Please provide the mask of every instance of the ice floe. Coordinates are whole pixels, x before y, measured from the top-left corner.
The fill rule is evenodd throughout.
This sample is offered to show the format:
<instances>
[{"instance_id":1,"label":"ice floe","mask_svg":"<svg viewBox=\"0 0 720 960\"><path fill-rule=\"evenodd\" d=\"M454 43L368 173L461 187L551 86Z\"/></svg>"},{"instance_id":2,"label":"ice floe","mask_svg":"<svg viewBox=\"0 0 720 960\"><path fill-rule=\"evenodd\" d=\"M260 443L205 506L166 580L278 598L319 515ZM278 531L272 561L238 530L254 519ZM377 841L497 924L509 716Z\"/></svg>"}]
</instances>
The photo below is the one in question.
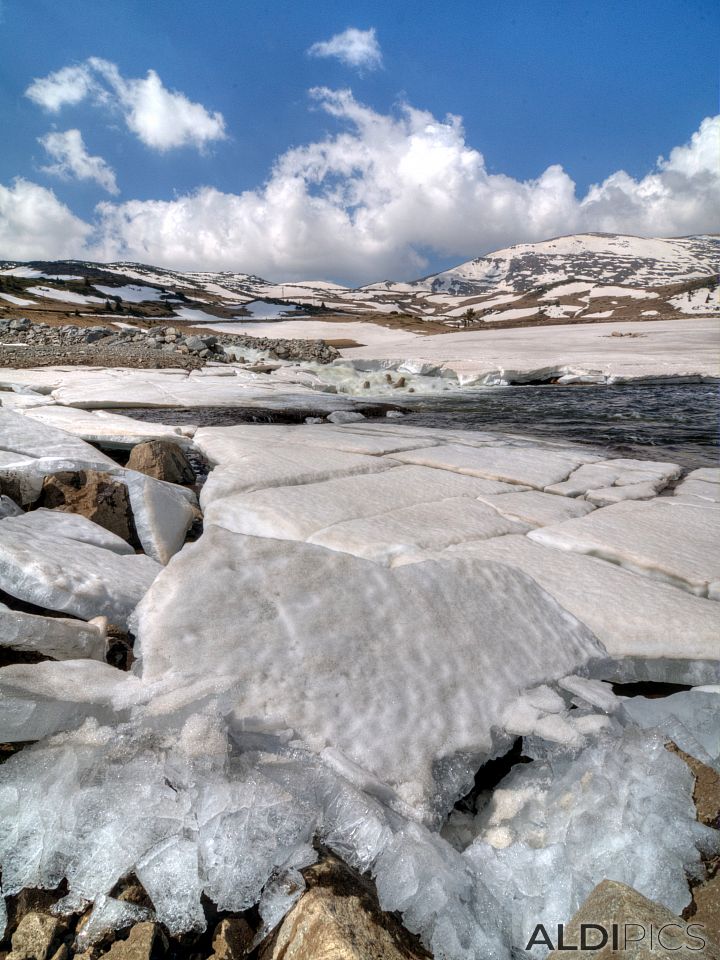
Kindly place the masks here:
<instances>
[{"instance_id":1,"label":"ice floe","mask_svg":"<svg viewBox=\"0 0 720 960\"><path fill-rule=\"evenodd\" d=\"M102 617L88 622L66 618L41 616L13 610L0 602L0 645L24 652L43 655L58 660L82 658L100 660L104 658L106 646L106 621Z\"/></svg>"},{"instance_id":2,"label":"ice floe","mask_svg":"<svg viewBox=\"0 0 720 960\"><path fill-rule=\"evenodd\" d=\"M699 596L707 596L710 588L720 580L720 508L715 504L701 501L685 502L679 497L660 497L647 501L617 503L595 511L590 515L531 531L528 535L531 539L551 547L597 556L638 573L671 583Z\"/></svg>"},{"instance_id":3,"label":"ice floe","mask_svg":"<svg viewBox=\"0 0 720 960\"><path fill-rule=\"evenodd\" d=\"M70 614L88 620L105 615L111 623L124 628L130 614L162 567L148 556L135 555L125 542L83 517L51 511L46 511L61 519L52 530L28 522L34 514L0 520L0 588L12 596L40 607ZM129 552L118 552L118 542L126 547ZM61 535L60 530L65 526L70 536ZM83 531L79 534L80 521L84 520ZM100 544L108 543L112 536L112 548ZM76 539L81 534L85 540ZM90 527L97 529L88 533Z\"/></svg>"}]
</instances>

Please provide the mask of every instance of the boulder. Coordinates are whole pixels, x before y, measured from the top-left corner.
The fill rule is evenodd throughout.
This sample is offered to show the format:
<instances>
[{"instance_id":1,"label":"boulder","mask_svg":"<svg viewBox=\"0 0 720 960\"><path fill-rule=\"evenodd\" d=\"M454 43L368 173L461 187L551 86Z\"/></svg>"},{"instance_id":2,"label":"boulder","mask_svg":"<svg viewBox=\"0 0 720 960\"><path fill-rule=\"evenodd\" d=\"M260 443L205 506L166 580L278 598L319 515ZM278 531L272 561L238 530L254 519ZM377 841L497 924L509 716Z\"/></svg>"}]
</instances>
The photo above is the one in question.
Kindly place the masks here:
<instances>
[{"instance_id":1,"label":"boulder","mask_svg":"<svg viewBox=\"0 0 720 960\"><path fill-rule=\"evenodd\" d=\"M693 890L693 897L695 911L689 919L689 923L699 923L703 925L704 931L715 942L720 943L720 872Z\"/></svg>"},{"instance_id":2,"label":"boulder","mask_svg":"<svg viewBox=\"0 0 720 960\"><path fill-rule=\"evenodd\" d=\"M381 912L373 885L354 874L333 858L310 869L305 876L310 888L286 916L278 929L260 953L260 960L394 960L418 960L429 956L393 915Z\"/></svg>"},{"instance_id":3,"label":"boulder","mask_svg":"<svg viewBox=\"0 0 720 960\"><path fill-rule=\"evenodd\" d=\"M236 917L226 917L218 924L214 932L212 943L213 953L209 960L240 960L250 953L254 934L249 924L244 918Z\"/></svg>"},{"instance_id":4,"label":"boulder","mask_svg":"<svg viewBox=\"0 0 720 960\"><path fill-rule=\"evenodd\" d=\"M163 480L176 484L191 483L195 482L195 474L187 458L181 448L171 441L155 440L137 444L132 450L127 464L128 468L145 474L156 479Z\"/></svg>"},{"instance_id":5,"label":"boulder","mask_svg":"<svg viewBox=\"0 0 720 960\"><path fill-rule=\"evenodd\" d=\"M165 952L165 939L158 925L154 922L146 921L133 926L127 939L116 941L107 952L100 955L111 960L149 960Z\"/></svg>"},{"instance_id":6,"label":"boulder","mask_svg":"<svg viewBox=\"0 0 720 960\"><path fill-rule=\"evenodd\" d=\"M707 931L699 925L693 926L694 918L686 922L659 903L650 900L629 886L610 880L603 880L592 892L572 918L562 929L563 947L557 942L558 932L555 928L548 931L555 950L549 954L549 960L561 960L572 946L578 947L573 953L574 960L596 959L605 960L615 956L630 960L646 957L650 960L669 959L687 960L693 957L720 959L720 949L709 939ZM606 933L608 942L599 946ZM583 929L585 933L585 949L582 941ZM613 948L614 939L618 947Z\"/></svg>"},{"instance_id":7,"label":"boulder","mask_svg":"<svg viewBox=\"0 0 720 960\"><path fill-rule=\"evenodd\" d=\"M38 506L79 514L128 541L133 537L134 527L127 487L107 473L90 470L64 471L50 475L44 479Z\"/></svg>"},{"instance_id":8,"label":"boulder","mask_svg":"<svg viewBox=\"0 0 720 960\"><path fill-rule=\"evenodd\" d=\"M29 912L22 917L12 937L11 944L12 948L6 960L46 960L53 955L56 942L63 928L62 920L47 914L38 912Z\"/></svg>"}]
</instances>

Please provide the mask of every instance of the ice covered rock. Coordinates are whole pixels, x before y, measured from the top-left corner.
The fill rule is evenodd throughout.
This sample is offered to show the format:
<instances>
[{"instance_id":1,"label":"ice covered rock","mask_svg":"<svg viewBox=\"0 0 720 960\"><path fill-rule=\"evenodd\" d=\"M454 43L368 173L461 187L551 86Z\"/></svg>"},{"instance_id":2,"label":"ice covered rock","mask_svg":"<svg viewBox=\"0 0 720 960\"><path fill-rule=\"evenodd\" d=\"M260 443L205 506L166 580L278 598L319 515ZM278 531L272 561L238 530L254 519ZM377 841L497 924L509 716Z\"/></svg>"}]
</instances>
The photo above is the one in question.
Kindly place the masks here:
<instances>
[{"instance_id":1,"label":"ice covered rock","mask_svg":"<svg viewBox=\"0 0 720 960\"><path fill-rule=\"evenodd\" d=\"M438 796L456 791L451 771L435 782L437 763L453 764L463 753L476 759L492 750L492 729L498 722L503 703L523 688L572 672L602 652L590 633L523 575L502 566L461 560L410 565L392 570L352 557L309 545L237 536L221 527L209 526L201 539L176 556L137 610L136 670L146 684L174 674L182 684L215 678L216 689L237 687L236 716L245 723L262 716L264 729L294 728L300 737L350 777L369 776L388 797L397 796L405 807L427 817L437 812ZM232 592L226 589L228 571L232 571Z\"/></svg>"},{"instance_id":2,"label":"ice covered rock","mask_svg":"<svg viewBox=\"0 0 720 960\"><path fill-rule=\"evenodd\" d=\"M664 698L650 699L643 697L633 697L624 701L624 710L635 723L644 728L658 728L682 750L699 761L720 771L720 692L707 692L700 690L680 692Z\"/></svg>"},{"instance_id":3,"label":"ice covered rock","mask_svg":"<svg viewBox=\"0 0 720 960\"><path fill-rule=\"evenodd\" d=\"M692 661L712 663L702 675L709 680L717 676L718 644L718 612L714 603L653 579L635 574L616 565L585 555L544 546L525 536L508 536L489 541L464 543L446 550L448 556L457 555L507 563L523 571L594 632L611 656L619 661L626 659L632 664L629 676L636 670L641 678L683 682L685 666L692 670Z\"/></svg>"},{"instance_id":4,"label":"ice covered rock","mask_svg":"<svg viewBox=\"0 0 720 960\"><path fill-rule=\"evenodd\" d=\"M463 855L502 903L502 908L511 925L513 943L525 946L538 922L553 930L557 923L569 919L597 884L606 878L630 885L678 914L691 901L686 875L699 876L701 855L720 849L720 834L696 821L692 795L692 774L679 758L665 749L663 737L628 727L621 738L608 733L574 757L568 753L516 767L495 791L490 804L479 813L476 826L479 835Z\"/></svg>"},{"instance_id":5,"label":"ice covered rock","mask_svg":"<svg viewBox=\"0 0 720 960\"><path fill-rule=\"evenodd\" d=\"M704 502L688 503L672 497L664 497L645 502L624 502L600 509L587 516L531 531L527 536L539 543L560 549L593 555L656 579L671 583L699 596L707 596L710 585L720 579L720 510L716 505Z\"/></svg>"},{"instance_id":6,"label":"ice covered rock","mask_svg":"<svg viewBox=\"0 0 720 960\"><path fill-rule=\"evenodd\" d=\"M7 517L18 516L22 514L23 510L8 495L0 495L0 519L3 519Z\"/></svg>"},{"instance_id":7,"label":"ice covered rock","mask_svg":"<svg viewBox=\"0 0 720 960\"><path fill-rule=\"evenodd\" d=\"M73 469L84 469L105 470L116 465L110 458L83 441L51 426L36 421L7 409L0 408L0 482L9 493L22 504L28 504L36 500L41 490L44 477L60 470Z\"/></svg>"},{"instance_id":8,"label":"ice covered rock","mask_svg":"<svg viewBox=\"0 0 720 960\"><path fill-rule=\"evenodd\" d=\"M58 472L44 478L41 492L37 502L39 506L83 516L127 541L131 541L134 528L132 513L126 484L107 473L88 470Z\"/></svg>"},{"instance_id":9,"label":"ice covered rock","mask_svg":"<svg viewBox=\"0 0 720 960\"><path fill-rule=\"evenodd\" d=\"M352 411L336 411L328 415L327 420L332 423L337 424L344 424L358 422L366 419L364 415L358 412Z\"/></svg>"},{"instance_id":10,"label":"ice covered rock","mask_svg":"<svg viewBox=\"0 0 720 960\"><path fill-rule=\"evenodd\" d=\"M86 620L105 615L112 624L125 628L130 614L162 567L149 557L134 554L119 537L112 541L114 549L107 549L97 543L107 543L112 534L79 516L46 511L60 519L41 532L30 523L22 524L26 516L0 520L0 589L21 600L52 610L68 613ZM78 539L78 521L84 522L80 536L88 537L88 527L97 529L91 535L95 542L85 542ZM73 522L72 539L60 534L61 523Z\"/></svg>"},{"instance_id":11,"label":"ice covered rock","mask_svg":"<svg viewBox=\"0 0 720 960\"><path fill-rule=\"evenodd\" d=\"M412 506L465 497L476 499L480 494L502 493L512 488L506 484L424 467L404 465L375 474L347 476L310 484L278 487L230 497L210 504L205 514L206 524L217 524L238 533L282 539L304 540L341 522L385 515ZM488 517L488 508L482 509L478 503L479 512ZM512 527L506 523L506 532Z\"/></svg>"},{"instance_id":12,"label":"ice covered rock","mask_svg":"<svg viewBox=\"0 0 720 960\"><path fill-rule=\"evenodd\" d=\"M119 931L138 923L152 919L151 911L146 908L103 895L98 898L95 903L89 917L77 936L75 947L80 951L85 951L109 933Z\"/></svg>"},{"instance_id":13,"label":"ice covered rock","mask_svg":"<svg viewBox=\"0 0 720 960\"><path fill-rule=\"evenodd\" d=\"M191 490L171 483L154 479L136 471L125 470L122 475L128 490L136 531L141 544L148 556L165 565L184 543L185 537L195 517L196 496Z\"/></svg>"},{"instance_id":14,"label":"ice covered rock","mask_svg":"<svg viewBox=\"0 0 720 960\"><path fill-rule=\"evenodd\" d=\"M40 654L59 660L86 658L97 660L104 659L106 643L106 623L103 617L86 623L79 620L35 615L13 610L0 603L0 644L20 651Z\"/></svg>"},{"instance_id":15,"label":"ice covered rock","mask_svg":"<svg viewBox=\"0 0 720 960\"><path fill-rule=\"evenodd\" d=\"M39 509L0 521L0 540L8 536L22 537L24 535L30 540L35 537L48 538L59 538L87 544L121 555L134 554L133 548L123 539L105 528L79 514L44 508Z\"/></svg>"},{"instance_id":16,"label":"ice covered rock","mask_svg":"<svg viewBox=\"0 0 720 960\"><path fill-rule=\"evenodd\" d=\"M532 445L517 446L509 443L496 441L495 445L472 447L455 443L444 444L437 447L397 452L396 457L403 462L441 469L467 475L529 486L541 489L566 479L580 464L593 462L599 459L597 455L577 449L567 450L550 446Z\"/></svg>"}]
</instances>

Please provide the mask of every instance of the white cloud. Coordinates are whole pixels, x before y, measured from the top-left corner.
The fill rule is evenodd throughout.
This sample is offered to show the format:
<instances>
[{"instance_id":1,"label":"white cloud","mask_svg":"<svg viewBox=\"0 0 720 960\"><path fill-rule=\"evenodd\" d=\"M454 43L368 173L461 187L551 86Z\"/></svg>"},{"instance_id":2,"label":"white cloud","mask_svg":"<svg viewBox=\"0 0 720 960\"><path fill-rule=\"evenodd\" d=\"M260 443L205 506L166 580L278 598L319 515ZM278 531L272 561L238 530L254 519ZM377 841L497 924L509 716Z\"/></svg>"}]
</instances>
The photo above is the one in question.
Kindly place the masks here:
<instances>
[{"instance_id":1,"label":"white cloud","mask_svg":"<svg viewBox=\"0 0 720 960\"><path fill-rule=\"evenodd\" d=\"M51 112L58 112L63 106L78 104L90 94L94 87L94 82L91 73L86 65L65 67L43 78L36 78L25 91L25 95L39 105Z\"/></svg>"},{"instance_id":2,"label":"white cloud","mask_svg":"<svg viewBox=\"0 0 720 960\"><path fill-rule=\"evenodd\" d=\"M686 146L677 147L644 178L634 179L624 172L615 173L579 198L572 180L561 166L552 166L529 182L488 172L482 154L467 144L459 117L438 118L406 105L393 114L381 114L356 101L349 91L314 90L315 101L342 126L336 135L285 152L276 162L263 186L235 195L208 186L168 201L146 200L99 204L91 253L97 259L130 259L178 268L247 271L275 279L298 279L313 275L362 282L385 278L411 278L428 272L428 253L458 262L507 245L581 231L605 231L664 236L714 231L720 221L720 170L715 162L720 126L720 116L705 120Z\"/></svg>"},{"instance_id":3,"label":"white cloud","mask_svg":"<svg viewBox=\"0 0 720 960\"><path fill-rule=\"evenodd\" d=\"M80 65L64 68L41 79L35 79L25 92L28 97L51 112L57 112L64 106L78 103L89 97L95 104L117 109L123 114L127 127L147 146L160 151L187 145L203 149L209 142L225 139L225 122L221 113L207 111L201 104L190 101L183 93L166 89L155 70L149 70L145 78L123 78L115 64L103 59L92 57Z\"/></svg>"},{"instance_id":4,"label":"white cloud","mask_svg":"<svg viewBox=\"0 0 720 960\"><path fill-rule=\"evenodd\" d=\"M90 226L78 218L49 190L23 179L16 179L11 187L0 186L0 256L9 259L24 260L73 258L83 254L86 240L91 230Z\"/></svg>"},{"instance_id":5,"label":"white cloud","mask_svg":"<svg viewBox=\"0 0 720 960\"><path fill-rule=\"evenodd\" d=\"M362 30L355 28L348 28L343 32L335 35L328 40L315 43L309 48L308 52L311 56L328 58L333 57L352 67L373 70L382 66L382 56L375 29Z\"/></svg>"},{"instance_id":6,"label":"white cloud","mask_svg":"<svg viewBox=\"0 0 720 960\"><path fill-rule=\"evenodd\" d=\"M50 132L38 140L51 158L57 162L43 167L43 171L66 179L89 180L96 182L111 194L115 194L119 192L114 171L102 157L88 154L81 133L78 129L71 129L64 132Z\"/></svg>"}]
</instances>

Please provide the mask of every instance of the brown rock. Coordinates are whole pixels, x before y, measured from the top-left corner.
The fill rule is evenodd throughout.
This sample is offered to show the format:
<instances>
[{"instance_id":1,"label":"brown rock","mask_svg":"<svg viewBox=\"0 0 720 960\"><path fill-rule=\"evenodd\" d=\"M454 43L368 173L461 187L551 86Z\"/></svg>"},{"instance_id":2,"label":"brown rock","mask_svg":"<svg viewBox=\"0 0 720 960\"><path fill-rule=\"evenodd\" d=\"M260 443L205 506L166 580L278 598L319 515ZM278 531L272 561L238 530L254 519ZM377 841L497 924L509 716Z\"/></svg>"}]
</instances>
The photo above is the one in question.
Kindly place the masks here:
<instances>
[{"instance_id":1,"label":"brown rock","mask_svg":"<svg viewBox=\"0 0 720 960\"><path fill-rule=\"evenodd\" d=\"M720 960L720 948L710 940L707 932L693 918L687 923L662 905L648 899L632 888L614 881L603 880L592 892L569 922L563 926L563 950L557 949L549 954L548 960L564 960L570 947L579 946L572 954L574 960L607 960L611 957L626 960L691 960L694 956L698 960ZM547 931L555 947L560 946L557 942L558 931L553 928ZM593 946L601 943L606 932L608 941L601 947ZM584 928L586 936L586 950L583 946L582 935ZM615 930L616 950L613 943Z\"/></svg>"},{"instance_id":2,"label":"brown rock","mask_svg":"<svg viewBox=\"0 0 720 960\"><path fill-rule=\"evenodd\" d=\"M127 488L109 474L90 470L76 472L65 471L46 477L37 506L80 514L129 542L133 539L134 526Z\"/></svg>"},{"instance_id":3,"label":"brown rock","mask_svg":"<svg viewBox=\"0 0 720 960\"><path fill-rule=\"evenodd\" d=\"M244 918L225 918L219 923L214 932L212 943L213 953L210 960L241 960L249 954L254 935L251 926Z\"/></svg>"},{"instance_id":4,"label":"brown rock","mask_svg":"<svg viewBox=\"0 0 720 960\"><path fill-rule=\"evenodd\" d=\"M20 920L11 940L11 951L8 955L7 960L47 960L54 952L56 943L64 928L62 921L57 918L47 914L36 912L31 912L24 915Z\"/></svg>"},{"instance_id":5,"label":"brown rock","mask_svg":"<svg viewBox=\"0 0 720 960\"><path fill-rule=\"evenodd\" d=\"M693 797L696 806L698 820L705 824L720 829L720 774L715 770L681 750L674 742L670 741L667 745L668 749L678 754L690 768L695 777L695 783Z\"/></svg>"},{"instance_id":6,"label":"brown rock","mask_svg":"<svg viewBox=\"0 0 720 960\"><path fill-rule=\"evenodd\" d=\"M310 888L287 915L276 932L261 950L260 960L418 960L429 956L391 914L385 914L380 910L372 884L357 876L333 857L310 869L305 876Z\"/></svg>"},{"instance_id":7,"label":"brown rock","mask_svg":"<svg viewBox=\"0 0 720 960\"><path fill-rule=\"evenodd\" d=\"M696 909L689 922L702 923L708 936L716 942L720 944L720 871L712 878L693 890L693 900Z\"/></svg>"},{"instance_id":8,"label":"brown rock","mask_svg":"<svg viewBox=\"0 0 720 960\"><path fill-rule=\"evenodd\" d=\"M101 954L101 956L113 960L149 960L164 953L166 948L166 943L158 925L153 922L149 921L135 924L130 931L129 937L125 940L117 940L106 953Z\"/></svg>"},{"instance_id":9,"label":"brown rock","mask_svg":"<svg viewBox=\"0 0 720 960\"><path fill-rule=\"evenodd\" d=\"M126 465L128 469L135 470L157 479L179 484L192 484L195 480L195 474L183 450L176 444L171 441L161 440L155 440L137 444L133 447Z\"/></svg>"}]
</instances>

